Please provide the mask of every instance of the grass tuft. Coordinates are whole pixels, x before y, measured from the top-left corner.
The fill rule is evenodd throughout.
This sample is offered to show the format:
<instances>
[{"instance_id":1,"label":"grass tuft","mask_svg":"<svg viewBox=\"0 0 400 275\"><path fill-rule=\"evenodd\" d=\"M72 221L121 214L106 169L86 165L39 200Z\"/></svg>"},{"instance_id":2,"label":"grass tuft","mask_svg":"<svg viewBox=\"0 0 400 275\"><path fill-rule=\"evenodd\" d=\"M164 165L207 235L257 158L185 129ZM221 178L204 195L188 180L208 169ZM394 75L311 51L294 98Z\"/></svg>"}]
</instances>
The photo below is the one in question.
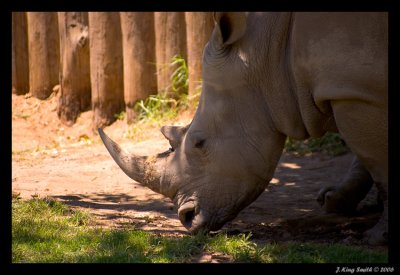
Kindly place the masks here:
<instances>
[{"instance_id":1,"label":"grass tuft","mask_svg":"<svg viewBox=\"0 0 400 275\"><path fill-rule=\"evenodd\" d=\"M178 100L171 98L170 99L166 93L162 93L157 95L152 95L145 99L146 100L141 100L137 102L134 108L137 113L137 117L139 121L145 121L149 123L162 123L163 121L171 119L176 117L181 108L181 104Z\"/></svg>"},{"instance_id":2,"label":"grass tuft","mask_svg":"<svg viewBox=\"0 0 400 275\"><path fill-rule=\"evenodd\" d=\"M179 55L175 55L171 60L171 66L175 66L177 67L170 77L172 85L171 86L173 91L178 95L186 94L188 93L189 81L188 67L187 67L185 59Z\"/></svg>"},{"instance_id":3,"label":"grass tuft","mask_svg":"<svg viewBox=\"0 0 400 275\"><path fill-rule=\"evenodd\" d=\"M164 91L159 91L157 95L151 95L144 100L140 100L135 104L134 109L136 113L136 122L133 127L130 127L126 135L127 137L134 136L137 131L135 124L148 124L158 126L168 121L177 117L182 111L190 109L197 109L200 92L193 95L188 96L188 85L189 81L188 74L188 70L185 59L178 55L176 55L171 60L169 66L175 66L176 70L170 75L172 93L168 93ZM119 119L123 118L124 114L121 113L115 116Z\"/></svg>"}]
</instances>

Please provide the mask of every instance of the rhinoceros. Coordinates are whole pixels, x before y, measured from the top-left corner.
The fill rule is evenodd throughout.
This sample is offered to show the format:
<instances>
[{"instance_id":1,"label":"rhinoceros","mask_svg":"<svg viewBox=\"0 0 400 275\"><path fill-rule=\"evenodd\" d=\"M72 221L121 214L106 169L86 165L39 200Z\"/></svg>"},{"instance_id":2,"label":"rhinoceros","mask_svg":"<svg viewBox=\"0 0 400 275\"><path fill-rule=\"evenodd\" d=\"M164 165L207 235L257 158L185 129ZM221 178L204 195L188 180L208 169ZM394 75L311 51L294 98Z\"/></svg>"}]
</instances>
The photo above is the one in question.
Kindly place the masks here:
<instances>
[{"instance_id":1,"label":"rhinoceros","mask_svg":"<svg viewBox=\"0 0 400 275\"><path fill-rule=\"evenodd\" d=\"M347 212L353 210L375 183L384 207L380 221L365 233L366 240L373 244L387 243L388 237L388 93L387 88L388 56L388 24L387 13L353 12L302 12L296 13L264 12L221 12L214 14L215 27L203 53L203 82L199 105L191 123L185 127L163 126L160 130L169 141L172 148L155 156L139 156L125 152L99 128L99 134L114 160L129 177L153 190L170 198L176 207L181 223L192 233L218 230L258 197L265 189L272 177L283 150L286 137L301 139L321 136L328 131L338 131L355 156L352 164L340 185L324 188L315 196L326 212Z\"/></svg>"}]
</instances>

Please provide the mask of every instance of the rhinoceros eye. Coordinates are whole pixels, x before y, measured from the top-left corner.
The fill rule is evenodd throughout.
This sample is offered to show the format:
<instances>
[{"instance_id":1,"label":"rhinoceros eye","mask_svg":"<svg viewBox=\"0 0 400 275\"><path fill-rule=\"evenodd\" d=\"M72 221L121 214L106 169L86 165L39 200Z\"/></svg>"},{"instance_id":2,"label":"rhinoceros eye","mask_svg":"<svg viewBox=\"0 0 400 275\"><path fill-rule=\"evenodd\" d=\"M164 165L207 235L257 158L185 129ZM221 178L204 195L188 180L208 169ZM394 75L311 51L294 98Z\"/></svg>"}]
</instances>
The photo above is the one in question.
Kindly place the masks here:
<instances>
[{"instance_id":1,"label":"rhinoceros eye","mask_svg":"<svg viewBox=\"0 0 400 275\"><path fill-rule=\"evenodd\" d=\"M196 142L194 146L196 146L194 147L199 149L203 148L206 140L205 139L201 139L197 141Z\"/></svg>"},{"instance_id":2,"label":"rhinoceros eye","mask_svg":"<svg viewBox=\"0 0 400 275\"><path fill-rule=\"evenodd\" d=\"M187 148L203 149L203 148L206 143L206 136L202 131L196 130L197 131L193 131L187 134L187 141L188 141L190 145L191 146Z\"/></svg>"}]
</instances>

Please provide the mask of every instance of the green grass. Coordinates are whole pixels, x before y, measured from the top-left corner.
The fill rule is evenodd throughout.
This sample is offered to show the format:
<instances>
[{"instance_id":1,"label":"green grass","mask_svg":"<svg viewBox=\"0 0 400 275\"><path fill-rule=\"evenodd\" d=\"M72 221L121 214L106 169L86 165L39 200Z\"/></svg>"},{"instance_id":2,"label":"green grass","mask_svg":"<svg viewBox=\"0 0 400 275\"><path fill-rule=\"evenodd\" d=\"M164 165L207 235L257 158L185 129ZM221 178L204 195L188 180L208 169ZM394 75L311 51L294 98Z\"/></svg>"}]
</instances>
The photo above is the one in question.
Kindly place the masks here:
<instances>
[{"instance_id":1,"label":"green grass","mask_svg":"<svg viewBox=\"0 0 400 275\"><path fill-rule=\"evenodd\" d=\"M176 118L184 111L189 109L193 110L197 109L200 93L188 96L188 69L185 60L177 54L171 60L170 64L166 64L169 66L175 66L176 70L170 75L171 83L171 92L160 91L155 95L151 95L144 100L140 100L135 104L134 109L136 113L136 121L128 126L128 127L124 133L124 137L138 141L143 140L146 134L144 129L151 127L158 127L170 123L170 121ZM120 114L116 114L115 117L120 120L123 120L125 116L125 112L121 112Z\"/></svg>"},{"instance_id":2,"label":"green grass","mask_svg":"<svg viewBox=\"0 0 400 275\"><path fill-rule=\"evenodd\" d=\"M124 111L119 112L121 113L114 114L114 117L118 120L124 120L126 115L126 112Z\"/></svg>"},{"instance_id":3,"label":"green grass","mask_svg":"<svg viewBox=\"0 0 400 275\"><path fill-rule=\"evenodd\" d=\"M285 142L285 150L288 152L293 152L299 155L304 155L316 152L322 152L332 156L337 156L348 152L348 149L344 142L341 138L340 134L336 133L328 132L325 135L319 138L310 138L304 141L300 140L296 140L288 137Z\"/></svg>"},{"instance_id":4,"label":"green grass","mask_svg":"<svg viewBox=\"0 0 400 275\"><path fill-rule=\"evenodd\" d=\"M160 91L155 95L151 95L144 100L140 100L135 104L134 109L137 114L137 123L144 123L159 126L167 121L175 118L183 111L189 109L195 110L197 108L199 99L200 92L193 95L188 96L188 89L189 81L188 70L185 59L178 55L176 55L171 60L170 64L167 65L177 67L170 77L171 83L171 92ZM124 119L125 113L115 114L116 119ZM200 86L199 92L201 89L201 84Z\"/></svg>"},{"instance_id":5,"label":"green grass","mask_svg":"<svg viewBox=\"0 0 400 275\"><path fill-rule=\"evenodd\" d=\"M292 242L280 244L267 244L260 247L250 239L251 235L240 234L237 236L231 237L221 234L212 239L208 245L210 251L221 252L231 255L235 262L276 263L380 263L388 261L386 254L379 252L359 247L355 247L338 244L324 244L306 243Z\"/></svg>"},{"instance_id":6,"label":"green grass","mask_svg":"<svg viewBox=\"0 0 400 275\"><path fill-rule=\"evenodd\" d=\"M185 59L179 55L175 55L171 60L171 66L176 66L176 69L172 74L170 78L171 80L171 87L175 94L179 95L186 94L188 93L189 81L188 67L187 67Z\"/></svg>"},{"instance_id":7,"label":"green grass","mask_svg":"<svg viewBox=\"0 0 400 275\"><path fill-rule=\"evenodd\" d=\"M135 105L134 109L138 115L137 117L139 121L144 121L152 123L161 123L164 121L174 118L183 110L189 108L190 105L188 99L189 74L185 59L178 55L172 57L170 65L169 66L177 67L170 77L171 81L171 87L172 93L164 91L159 91L157 95L151 95L144 100L139 100Z\"/></svg>"},{"instance_id":8,"label":"green grass","mask_svg":"<svg viewBox=\"0 0 400 275\"><path fill-rule=\"evenodd\" d=\"M176 99L170 98L167 93L163 93L156 95L152 95L145 99L146 100L141 100L137 102L134 108L137 113L137 117L139 121L144 121L152 123L157 122L162 122L169 119L175 118L178 114L182 107L182 103Z\"/></svg>"},{"instance_id":9,"label":"green grass","mask_svg":"<svg viewBox=\"0 0 400 275\"><path fill-rule=\"evenodd\" d=\"M194 257L203 253L212 254L221 253L234 262L285 263L380 263L387 262L387 257L385 253L364 248L335 244L288 243L276 244L270 244L259 246L251 240L251 234L241 234L234 236L230 236L222 232L213 236L201 234L195 236L171 237L164 237L127 226L122 229L95 228L93 221L93 217L85 212L74 210L61 203L51 199L42 199L36 198L26 201L14 198L12 202L12 262L17 263L79 263L178 263L191 262Z\"/></svg>"}]
</instances>

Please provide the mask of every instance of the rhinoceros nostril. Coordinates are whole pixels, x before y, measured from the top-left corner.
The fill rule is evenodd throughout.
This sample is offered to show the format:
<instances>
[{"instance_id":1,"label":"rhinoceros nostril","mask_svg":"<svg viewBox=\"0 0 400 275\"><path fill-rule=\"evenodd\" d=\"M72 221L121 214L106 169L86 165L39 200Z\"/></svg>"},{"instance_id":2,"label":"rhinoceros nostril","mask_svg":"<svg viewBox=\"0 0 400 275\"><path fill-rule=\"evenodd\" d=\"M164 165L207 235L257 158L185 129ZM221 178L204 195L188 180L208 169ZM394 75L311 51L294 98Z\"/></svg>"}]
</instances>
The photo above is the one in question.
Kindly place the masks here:
<instances>
[{"instance_id":1,"label":"rhinoceros nostril","mask_svg":"<svg viewBox=\"0 0 400 275\"><path fill-rule=\"evenodd\" d=\"M192 227L192 223L195 216L195 207L193 203L188 203L180 208L178 212L179 218L182 224L188 229Z\"/></svg>"},{"instance_id":2,"label":"rhinoceros nostril","mask_svg":"<svg viewBox=\"0 0 400 275\"><path fill-rule=\"evenodd\" d=\"M193 219L195 215L195 211L193 210L189 211L184 214L184 223L190 226L191 226Z\"/></svg>"}]
</instances>

